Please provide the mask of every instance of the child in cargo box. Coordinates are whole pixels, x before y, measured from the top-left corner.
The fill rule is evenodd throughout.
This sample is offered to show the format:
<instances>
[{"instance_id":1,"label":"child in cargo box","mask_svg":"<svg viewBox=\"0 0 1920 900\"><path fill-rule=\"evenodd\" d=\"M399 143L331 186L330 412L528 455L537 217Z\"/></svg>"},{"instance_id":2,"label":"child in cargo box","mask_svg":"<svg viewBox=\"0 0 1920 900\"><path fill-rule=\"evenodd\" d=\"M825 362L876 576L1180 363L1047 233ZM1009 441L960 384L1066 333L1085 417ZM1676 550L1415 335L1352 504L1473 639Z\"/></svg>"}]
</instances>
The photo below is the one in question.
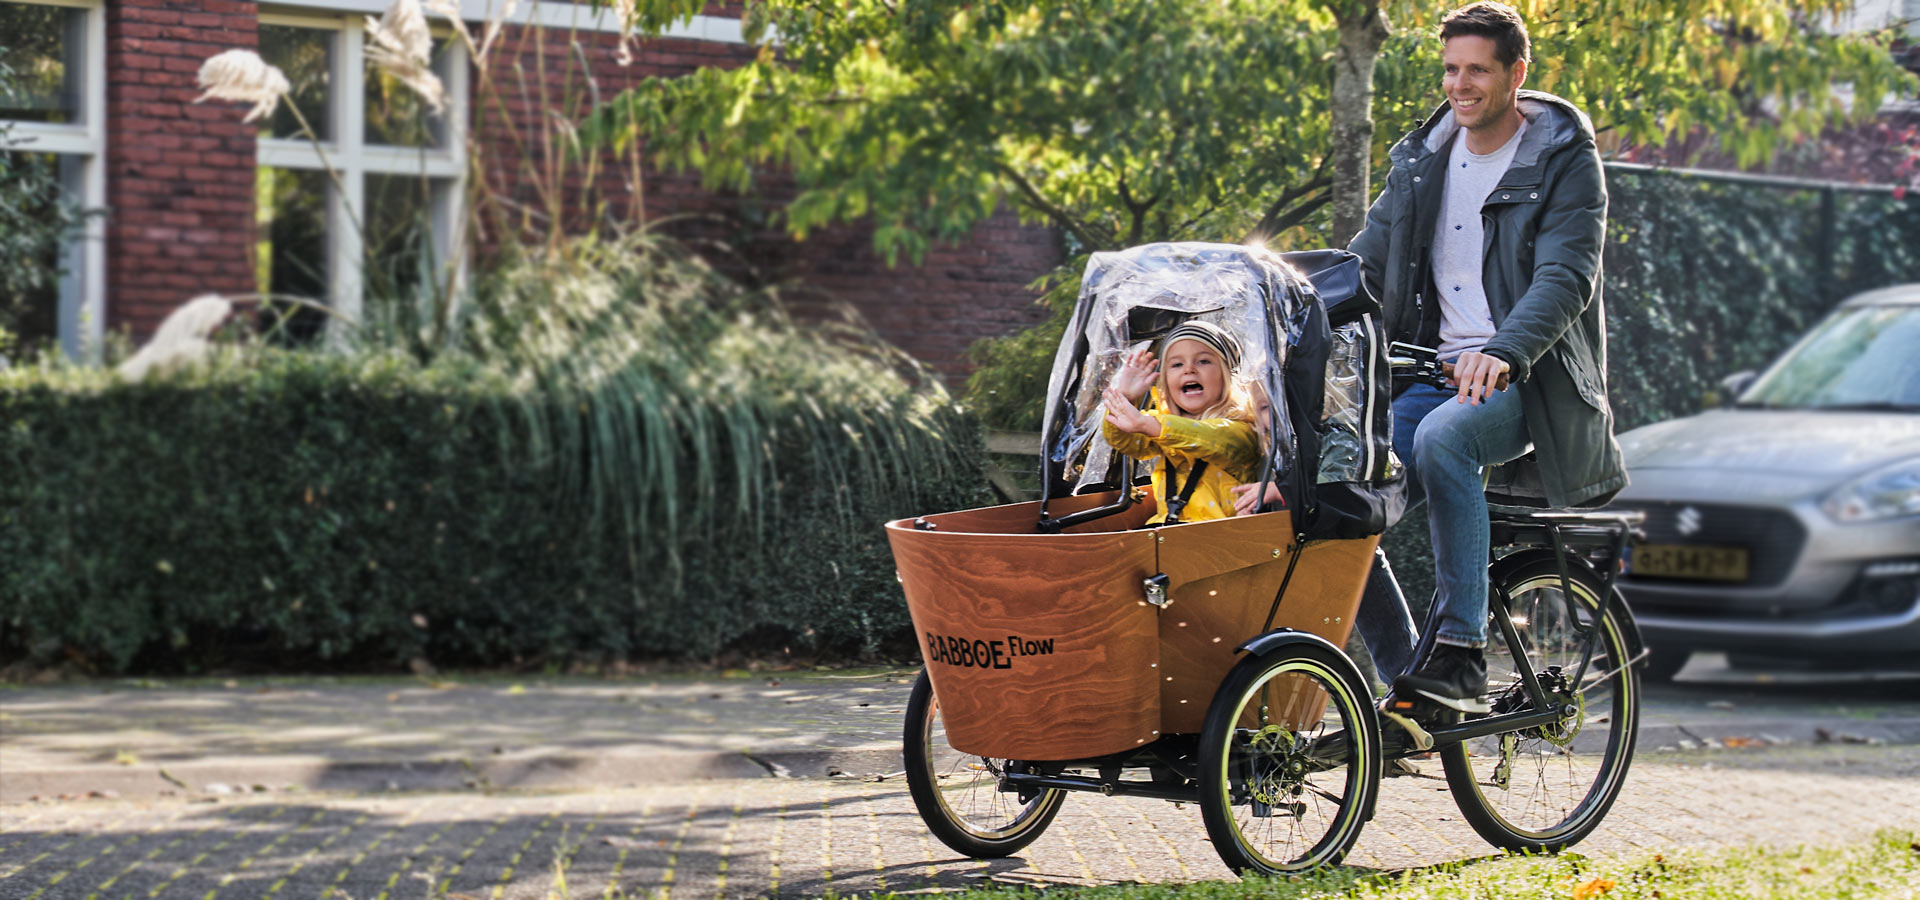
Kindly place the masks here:
<instances>
[{"instance_id":1,"label":"child in cargo box","mask_svg":"<svg viewBox=\"0 0 1920 900\"><path fill-rule=\"evenodd\" d=\"M1104 437L1114 448L1138 460L1162 459L1154 480L1159 509L1148 523L1201 521L1233 516L1233 487L1258 477L1261 452L1252 406L1245 388L1236 377L1242 356L1239 342L1230 332L1206 321L1190 320L1174 328L1162 340L1159 378L1155 380L1156 356L1146 348L1131 354L1105 391Z\"/></svg>"}]
</instances>

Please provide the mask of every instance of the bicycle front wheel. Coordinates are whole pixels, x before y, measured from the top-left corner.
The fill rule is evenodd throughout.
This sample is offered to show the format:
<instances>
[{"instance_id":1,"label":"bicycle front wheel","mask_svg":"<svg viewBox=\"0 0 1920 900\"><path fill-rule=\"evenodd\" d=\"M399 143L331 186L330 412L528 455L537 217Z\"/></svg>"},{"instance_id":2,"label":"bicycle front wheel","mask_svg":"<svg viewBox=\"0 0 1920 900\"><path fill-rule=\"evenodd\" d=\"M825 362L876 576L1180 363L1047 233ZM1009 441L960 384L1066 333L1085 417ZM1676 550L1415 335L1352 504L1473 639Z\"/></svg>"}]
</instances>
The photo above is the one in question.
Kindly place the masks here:
<instances>
[{"instance_id":1,"label":"bicycle front wheel","mask_svg":"<svg viewBox=\"0 0 1920 900\"><path fill-rule=\"evenodd\" d=\"M1034 791L1024 796L999 790L999 777L1005 770L1006 761L965 754L948 745L929 675L923 670L914 684L906 710L903 746L906 779L914 805L931 832L948 847L971 858L996 858L1011 855L1036 840L1056 816L1065 800L1065 791L1050 789Z\"/></svg>"},{"instance_id":2,"label":"bicycle front wheel","mask_svg":"<svg viewBox=\"0 0 1920 900\"><path fill-rule=\"evenodd\" d=\"M1496 563L1489 602L1505 605L1515 632L1511 640L1491 621L1487 657L1490 702L1496 715L1534 708L1521 680L1521 657L1538 677L1551 703L1565 711L1557 721L1544 726L1475 739L1443 748L1442 763L1454 798L1465 819L1489 844L1512 851L1555 852L1584 838L1598 826L1618 795L1632 759L1640 704L1638 678L1632 666L1627 624L1605 602L1598 579L1584 567L1569 567L1571 604L1556 559L1549 554L1533 554Z\"/></svg>"},{"instance_id":3,"label":"bicycle front wheel","mask_svg":"<svg viewBox=\"0 0 1920 900\"><path fill-rule=\"evenodd\" d=\"M1200 745L1201 811L1209 837L1224 862L1234 871L1274 875L1338 863L1358 839L1379 790L1382 749L1369 695L1348 663L1331 648L1295 644L1241 660L1217 690L1204 722Z\"/></svg>"}]
</instances>

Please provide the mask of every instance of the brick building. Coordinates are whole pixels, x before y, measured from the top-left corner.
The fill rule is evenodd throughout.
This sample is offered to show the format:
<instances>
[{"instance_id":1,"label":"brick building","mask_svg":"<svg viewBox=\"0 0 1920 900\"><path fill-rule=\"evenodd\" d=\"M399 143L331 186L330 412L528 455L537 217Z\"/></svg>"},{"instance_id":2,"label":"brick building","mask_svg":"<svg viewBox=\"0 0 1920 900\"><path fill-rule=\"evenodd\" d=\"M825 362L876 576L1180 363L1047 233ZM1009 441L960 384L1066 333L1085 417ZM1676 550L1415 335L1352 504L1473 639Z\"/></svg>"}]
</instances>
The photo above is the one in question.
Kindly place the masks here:
<instances>
[{"instance_id":1,"label":"brick building","mask_svg":"<svg viewBox=\"0 0 1920 900\"><path fill-rule=\"evenodd\" d=\"M32 153L56 166L68 197L98 214L45 265L62 271L56 285L26 298L0 298L28 311L11 325L30 339L56 339L71 355L86 356L112 330L145 337L175 306L200 293L252 294L258 289L318 298L351 317L361 314L365 296L405 289L423 254L446 258L461 225L467 152L477 141L487 159L510 171L554 106L526 93L525 71L558 73L584 60L603 97L643 78L735 64L753 53L740 37L739 5L719 3L667 36L640 42L629 65L620 65L616 30L585 3L522 3L487 63L495 81L512 85L490 117L476 114L474 67L457 41L445 41L435 66L448 89L448 107L440 116L422 116L418 97L366 65L366 15L380 15L388 0L311 0L272 4L230 0L0 0L0 60L25 77L0 106L12 153ZM1063 258L1056 235L1001 215L959 246L938 246L918 265L889 268L871 249L871 233L860 227L835 228L795 243L759 224L756 213L781 193L745 198L707 194L693 174L646 173L642 181L647 218L685 217L694 236L723 238L736 252L717 263L750 278L785 284L803 314L848 304L887 338L956 382L966 372L965 350L975 339L1017 331L1041 318L1025 285ZM252 49L286 72L295 90L275 116L247 125L233 103L197 103L196 73L204 59L232 48ZM594 196L618 208L635 194L622 171L608 166L591 186ZM477 24L500 0L463 0L463 13ZM289 105L299 108L321 140L319 149L306 139ZM505 176L509 195L532 191Z\"/></svg>"}]
</instances>

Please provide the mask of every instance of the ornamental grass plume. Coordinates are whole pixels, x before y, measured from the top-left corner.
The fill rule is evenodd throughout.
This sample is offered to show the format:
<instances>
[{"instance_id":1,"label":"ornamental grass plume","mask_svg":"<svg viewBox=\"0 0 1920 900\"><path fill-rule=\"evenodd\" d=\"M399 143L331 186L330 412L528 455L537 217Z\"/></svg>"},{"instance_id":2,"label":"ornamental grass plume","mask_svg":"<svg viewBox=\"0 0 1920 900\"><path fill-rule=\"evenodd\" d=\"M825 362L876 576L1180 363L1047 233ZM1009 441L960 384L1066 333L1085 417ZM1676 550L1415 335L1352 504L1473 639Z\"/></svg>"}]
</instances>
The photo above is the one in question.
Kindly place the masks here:
<instances>
[{"instance_id":1,"label":"ornamental grass plume","mask_svg":"<svg viewBox=\"0 0 1920 900\"><path fill-rule=\"evenodd\" d=\"M394 0L380 19L367 18L367 39L366 56L370 61L408 86L437 114L444 109L444 86L432 69L432 38L420 0Z\"/></svg>"},{"instance_id":2,"label":"ornamental grass plume","mask_svg":"<svg viewBox=\"0 0 1920 900\"><path fill-rule=\"evenodd\" d=\"M279 102L292 88L282 70L265 62L255 51L234 49L217 54L204 62L198 73L198 85L205 92L193 102L198 103L211 99L254 103L253 107L242 121L250 123L273 113Z\"/></svg>"},{"instance_id":3,"label":"ornamental grass plume","mask_svg":"<svg viewBox=\"0 0 1920 900\"><path fill-rule=\"evenodd\" d=\"M616 62L623 67L631 64L634 58L632 51L633 45L637 43L634 25L637 15L636 0L610 0L610 5L620 26L619 39L615 53Z\"/></svg>"},{"instance_id":4,"label":"ornamental grass plume","mask_svg":"<svg viewBox=\"0 0 1920 900\"><path fill-rule=\"evenodd\" d=\"M425 0L425 9L444 17L450 22L470 51L473 63L478 67L483 64L492 46L500 35L504 22L512 17L518 5L518 0L507 0L499 10L491 13L480 38L477 42L463 20L459 0Z\"/></svg>"}]
</instances>

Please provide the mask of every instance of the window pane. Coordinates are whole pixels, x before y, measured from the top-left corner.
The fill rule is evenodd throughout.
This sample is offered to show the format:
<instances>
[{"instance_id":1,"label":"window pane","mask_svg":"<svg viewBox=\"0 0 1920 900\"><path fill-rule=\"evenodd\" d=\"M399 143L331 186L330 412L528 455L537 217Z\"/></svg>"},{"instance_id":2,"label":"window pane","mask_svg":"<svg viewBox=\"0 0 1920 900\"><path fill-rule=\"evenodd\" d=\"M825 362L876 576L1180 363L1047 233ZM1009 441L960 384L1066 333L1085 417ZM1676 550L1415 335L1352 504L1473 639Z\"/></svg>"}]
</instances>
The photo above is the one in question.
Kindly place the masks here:
<instances>
[{"instance_id":1,"label":"window pane","mask_svg":"<svg viewBox=\"0 0 1920 900\"><path fill-rule=\"evenodd\" d=\"M262 295L289 295L324 303L327 297L326 204L330 183L324 171L283 169L262 166L256 169L257 238L255 264L258 289ZM263 313L260 324L267 333L288 343L304 343L316 340L325 324L325 313L288 304L273 304Z\"/></svg>"},{"instance_id":2,"label":"window pane","mask_svg":"<svg viewBox=\"0 0 1920 900\"><path fill-rule=\"evenodd\" d=\"M49 346L57 337L63 254L71 235L76 213L63 191L60 158L53 153L0 152L0 197L12 198L17 202L0 202L0 325L18 344L0 351L14 359Z\"/></svg>"},{"instance_id":3,"label":"window pane","mask_svg":"<svg viewBox=\"0 0 1920 900\"><path fill-rule=\"evenodd\" d=\"M260 54L265 61L282 69L292 86L291 93L264 125L264 134L272 137L295 138L304 137L290 105L297 106L320 140L330 140L329 92L335 31L263 24L259 28Z\"/></svg>"},{"instance_id":4,"label":"window pane","mask_svg":"<svg viewBox=\"0 0 1920 900\"><path fill-rule=\"evenodd\" d=\"M61 123L76 122L80 119L78 81L82 69L81 58L84 12L78 9L0 2L0 73L0 119Z\"/></svg>"},{"instance_id":5,"label":"window pane","mask_svg":"<svg viewBox=\"0 0 1920 900\"><path fill-rule=\"evenodd\" d=\"M367 69L365 102L366 118L365 143L410 147L444 147L446 139L445 113L435 114L411 87L378 66L369 65ZM451 65L446 41L436 42L433 71L444 84L449 80Z\"/></svg>"},{"instance_id":6,"label":"window pane","mask_svg":"<svg viewBox=\"0 0 1920 900\"><path fill-rule=\"evenodd\" d=\"M437 288L439 259L435 247L433 221L435 208L450 189L450 182L426 179L416 175L367 175L364 182L367 200L365 290L369 307L389 302L396 311L423 305Z\"/></svg>"}]
</instances>

